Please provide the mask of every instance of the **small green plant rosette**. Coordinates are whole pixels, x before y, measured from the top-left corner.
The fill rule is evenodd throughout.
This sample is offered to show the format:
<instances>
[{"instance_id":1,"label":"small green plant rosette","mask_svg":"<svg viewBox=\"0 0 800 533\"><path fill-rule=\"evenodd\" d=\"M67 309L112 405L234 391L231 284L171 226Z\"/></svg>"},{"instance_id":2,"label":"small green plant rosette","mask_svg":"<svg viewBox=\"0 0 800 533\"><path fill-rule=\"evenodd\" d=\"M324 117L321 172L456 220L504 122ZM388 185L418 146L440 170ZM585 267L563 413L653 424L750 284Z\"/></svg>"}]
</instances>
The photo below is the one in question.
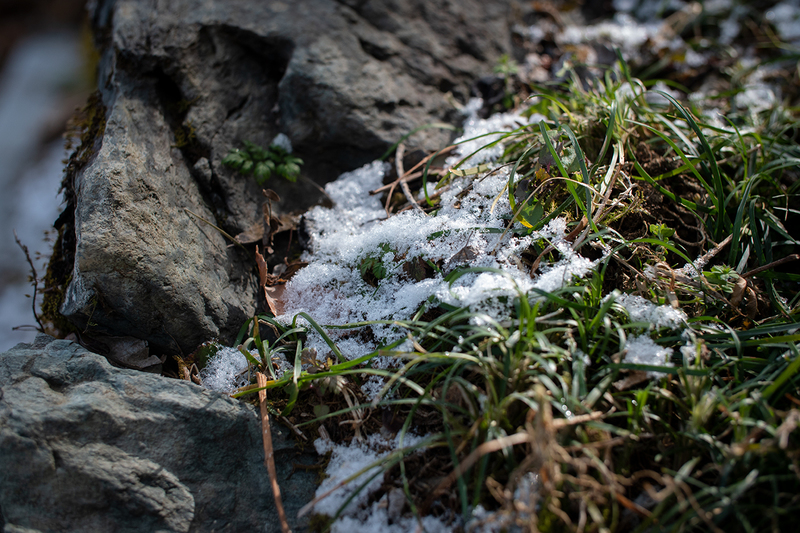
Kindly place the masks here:
<instances>
[{"instance_id":1,"label":"small green plant rosette","mask_svg":"<svg viewBox=\"0 0 800 533\"><path fill-rule=\"evenodd\" d=\"M274 144L265 149L249 141L244 141L245 149L232 149L222 161L223 164L234 169L243 174L253 174L259 184L263 185L274 173L292 182L296 182L300 174L300 166L304 164L302 159L291 154L282 147Z\"/></svg>"}]
</instances>

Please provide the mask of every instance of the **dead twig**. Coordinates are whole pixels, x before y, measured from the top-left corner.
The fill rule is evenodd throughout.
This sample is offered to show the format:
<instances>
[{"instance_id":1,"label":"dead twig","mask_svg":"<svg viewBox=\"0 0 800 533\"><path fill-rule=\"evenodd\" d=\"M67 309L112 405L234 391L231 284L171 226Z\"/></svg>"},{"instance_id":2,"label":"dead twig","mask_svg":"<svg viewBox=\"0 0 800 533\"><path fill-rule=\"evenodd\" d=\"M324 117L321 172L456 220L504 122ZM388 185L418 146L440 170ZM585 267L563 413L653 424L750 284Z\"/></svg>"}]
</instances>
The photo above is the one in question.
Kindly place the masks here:
<instances>
[{"instance_id":1,"label":"dead twig","mask_svg":"<svg viewBox=\"0 0 800 533\"><path fill-rule=\"evenodd\" d=\"M438 152L433 153L427 156L403 174L399 175L397 179L391 183L382 186L376 189L369 191L370 195L375 195L387 190L390 190L389 194L391 197L391 194L398 184L403 180L411 180L422 176L423 172L414 172L419 168L426 163L433 157L438 154L440 155L449 152L457 146L455 145L451 145ZM433 173L438 173L438 171L433 171Z\"/></svg>"},{"instance_id":2,"label":"dead twig","mask_svg":"<svg viewBox=\"0 0 800 533\"><path fill-rule=\"evenodd\" d=\"M289 421L289 419L281 415L278 415L278 419L285 425L290 429L300 438L304 441L308 443L308 439L304 433L296 426Z\"/></svg>"},{"instance_id":3,"label":"dead twig","mask_svg":"<svg viewBox=\"0 0 800 533\"><path fill-rule=\"evenodd\" d=\"M34 288L32 296L32 309L34 317L39 327L39 331L43 333L44 328L36 310L36 296L38 292L38 274L29 253L28 247L20 241L15 229L13 231L17 245L21 248L31 269L32 281Z\"/></svg>"},{"instance_id":4,"label":"dead twig","mask_svg":"<svg viewBox=\"0 0 800 533\"><path fill-rule=\"evenodd\" d=\"M414 172L419 168L426 163L433 157L438 154L442 154L448 152L456 147L453 145L449 146L438 152L432 153L424 158L408 171L403 172L402 161L402 157L404 150L400 150L402 143L398 147L398 152L400 157L396 157L399 163L396 160L396 170L398 170L398 178L391 183L370 191L371 196L387 190L388 190L385 206L385 210L388 218L390 216L390 212L389 208L393 194L399 184L407 198L411 197L410 192L406 194L407 186L403 187L403 183L422 176L424 172ZM438 174L438 171L430 171L429 174Z\"/></svg>"},{"instance_id":5,"label":"dead twig","mask_svg":"<svg viewBox=\"0 0 800 533\"><path fill-rule=\"evenodd\" d=\"M786 263L800 259L800 254L792 254L783 258L772 262L766 265L761 266L751 270L741 275L742 278L746 278L757 274Z\"/></svg>"},{"instance_id":6,"label":"dead twig","mask_svg":"<svg viewBox=\"0 0 800 533\"><path fill-rule=\"evenodd\" d=\"M415 199L408 185L408 179L400 181L401 190L408 201L411 205L425 216L428 216ZM397 147L395 159L396 170L398 176L404 176L405 174L403 166L403 158L405 150L405 144L401 142Z\"/></svg>"},{"instance_id":7,"label":"dead twig","mask_svg":"<svg viewBox=\"0 0 800 533\"><path fill-rule=\"evenodd\" d=\"M715 256L726 246L732 241L733 235L731 234L701 257L697 259L694 263L696 270L701 271L708 262Z\"/></svg>"},{"instance_id":8,"label":"dead twig","mask_svg":"<svg viewBox=\"0 0 800 533\"><path fill-rule=\"evenodd\" d=\"M405 150L405 146L403 142L400 142L397 147L395 157L395 162L396 172L399 178L405 174L403 167L403 159Z\"/></svg>"},{"instance_id":9,"label":"dead twig","mask_svg":"<svg viewBox=\"0 0 800 533\"><path fill-rule=\"evenodd\" d=\"M265 464L268 470L277 511L283 533L291 533L281 499L280 488L277 482L277 475L274 457L268 408L266 402L266 391L262 389L258 392L262 426L262 433L265 456ZM265 375L259 372L256 372L257 383L259 387L267 387L267 379Z\"/></svg>"},{"instance_id":10,"label":"dead twig","mask_svg":"<svg viewBox=\"0 0 800 533\"><path fill-rule=\"evenodd\" d=\"M457 466L448 476L443 479L430 495L422 508L428 509L432 504L440 495L444 494L451 485L468 470L482 457L487 454L495 452L514 446L531 442L531 435L527 432L520 432L511 435L484 443L479 446L462 461Z\"/></svg>"}]
</instances>

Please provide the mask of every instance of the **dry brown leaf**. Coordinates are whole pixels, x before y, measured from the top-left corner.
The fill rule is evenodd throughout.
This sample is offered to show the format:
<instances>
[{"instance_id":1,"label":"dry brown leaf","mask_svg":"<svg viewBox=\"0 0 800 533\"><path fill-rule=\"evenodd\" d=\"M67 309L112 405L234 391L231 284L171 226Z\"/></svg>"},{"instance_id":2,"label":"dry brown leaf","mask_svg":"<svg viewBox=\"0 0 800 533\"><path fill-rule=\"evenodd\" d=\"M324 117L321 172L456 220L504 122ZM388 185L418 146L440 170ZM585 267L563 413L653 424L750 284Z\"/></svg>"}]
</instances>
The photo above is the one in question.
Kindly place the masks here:
<instances>
[{"instance_id":1,"label":"dry brown leaf","mask_svg":"<svg viewBox=\"0 0 800 533\"><path fill-rule=\"evenodd\" d=\"M279 316L279 311L278 304L277 300L270 296L269 291L273 291L276 289L272 287L268 287L264 286L264 292L267 304L271 313L275 316Z\"/></svg>"},{"instance_id":2,"label":"dry brown leaf","mask_svg":"<svg viewBox=\"0 0 800 533\"><path fill-rule=\"evenodd\" d=\"M622 379L614 382L614 387L621 391L629 389L648 379L648 373L644 371L640 371L634 370L635 371L630 371L628 375Z\"/></svg>"},{"instance_id":3,"label":"dry brown leaf","mask_svg":"<svg viewBox=\"0 0 800 533\"><path fill-rule=\"evenodd\" d=\"M259 273L259 286L263 288L266 284L267 276L267 265L266 261L259 251L257 244L256 248L255 255Z\"/></svg>"},{"instance_id":4,"label":"dry brown leaf","mask_svg":"<svg viewBox=\"0 0 800 533\"><path fill-rule=\"evenodd\" d=\"M730 300L731 304L737 308L744 298L747 287L747 280L742 277L738 277L735 282Z\"/></svg>"},{"instance_id":5,"label":"dry brown leaf","mask_svg":"<svg viewBox=\"0 0 800 533\"><path fill-rule=\"evenodd\" d=\"M264 231L263 221L258 221L249 228L235 236L236 241L242 244L250 244L258 242L263 239Z\"/></svg>"},{"instance_id":6,"label":"dry brown leaf","mask_svg":"<svg viewBox=\"0 0 800 533\"><path fill-rule=\"evenodd\" d=\"M282 296L285 290L286 286L284 283L269 287L265 287L265 291L271 292L272 294L267 296L267 302L270 308L270 311L276 316L283 314L284 310Z\"/></svg>"},{"instance_id":7,"label":"dry brown leaf","mask_svg":"<svg viewBox=\"0 0 800 533\"><path fill-rule=\"evenodd\" d=\"M257 244L255 255L259 273L259 286L263 289L266 302L271 313L275 316L279 316L277 302L270 296L269 292L275 289L267 287L267 282L269 275L267 271L267 264L265 259L260 253Z\"/></svg>"},{"instance_id":8,"label":"dry brown leaf","mask_svg":"<svg viewBox=\"0 0 800 533\"><path fill-rule=\"evenodd\" d=\"M270 189L262 189L262 193L267 199L272 201L279 202L280 198L278 194L274 191Z\"/></svg>"}]
</instances>

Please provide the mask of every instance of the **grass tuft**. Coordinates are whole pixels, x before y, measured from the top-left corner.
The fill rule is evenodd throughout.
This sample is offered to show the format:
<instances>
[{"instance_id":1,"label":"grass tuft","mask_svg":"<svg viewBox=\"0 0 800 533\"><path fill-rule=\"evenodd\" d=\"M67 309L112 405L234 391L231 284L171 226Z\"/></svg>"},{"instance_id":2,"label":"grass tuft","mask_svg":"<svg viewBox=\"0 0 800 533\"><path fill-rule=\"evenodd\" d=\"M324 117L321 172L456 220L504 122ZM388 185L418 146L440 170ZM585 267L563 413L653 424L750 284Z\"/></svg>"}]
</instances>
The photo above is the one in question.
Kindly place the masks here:
<instances>
[{"instance_id":1,"label":"grass tuft","mask_svg":"<svg viewBox=\"0 0 800 533\"><path fill-rule=\"evenodd\" d=\"M557 216L568 220L570 249L594 260L594 272L552 292L520 290L503 301L510 312L501 320L482 312L429 301L412 316L390 321L322 326L304 312L287 325L264 316L278 339L264 344L256 326L250 334L262 360L251 357L253 365L273 373L271 358L284 352L294 364L294 370L272 378L266 388L285 388L290 399L282 414L304 409L338 390L348 401L298 425L337 428L329 438L346 443L362 430L428 434L424 446L398 450L380 462L384 494L399 487L417 516L436 515L460 529L484 524L497 530L588 531L740 531L789 530L800 507L800 448L796 429L800 420L800 365L798 311L798 161L796 109L782 107L757 114L731 114L725 127L710 122L701 109L634 77L621 61L602 76L587 79L572 75L564 86L539 87L526 112L543 114L545 120L504 133L502 159L466 170L455 167L444 180L477 180L501 167L510 168L505 194L513 211L505 231L520 236L531 235ZM379 323L393 326L398 335L367 356L349 361L336 344L344 331L362 332ZM554 263L567 251L535 238L520 261L535 276L541 261ZM382 264L387 248L353 265L373 287L395 272ZM320 334L331 352L313 365L302 355L305 337ZM370 375L386 378L382 391L370 402L357 386ZM396 359L395 370L371 367L378 356ZM481 270L470 266L450 272L448 282ZM639 360L633 355L646 348L653 356ZM369 421L369 413L383 413L381 422ZM410 339L413 351L397 349Z\"/></svg>"}]
</instances>

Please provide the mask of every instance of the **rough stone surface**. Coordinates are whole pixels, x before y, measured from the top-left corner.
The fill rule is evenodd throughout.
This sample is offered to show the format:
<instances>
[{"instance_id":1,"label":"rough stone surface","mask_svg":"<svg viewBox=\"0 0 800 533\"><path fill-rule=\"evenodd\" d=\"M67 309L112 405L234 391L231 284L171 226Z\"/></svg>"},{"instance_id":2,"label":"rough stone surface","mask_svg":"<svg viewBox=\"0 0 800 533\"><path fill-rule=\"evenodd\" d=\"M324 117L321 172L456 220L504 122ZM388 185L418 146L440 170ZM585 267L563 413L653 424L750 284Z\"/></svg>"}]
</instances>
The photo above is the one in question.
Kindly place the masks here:
<instances>
[{"instance_id":1,"label":"rough stone surface","mask_svg":"<svg viewBox=\"0 0 800 533\"><path fill-rule=\"evenodd\" d=\"M449 98L466 101L472 81L490 72L500 55L510 51L509 0L337 0L271 1L181 0L173 1L99 0L90 13L102 53L99 81L106 117L105 129L90 160L82 165L69 186L74 192L75 235L74 271L61 312L77 325L147 340L154 351L189 351L211 336L229 340L256 307L256 276L252 257L230 243L201 217L233 235L250 227L260 216L261 193L255 182L221 166L221 159L246 139L265 146L280 132L289 135L297 154L305 160L304 175L323 182L373 159L413 128L436 121L459 121ZM269 184L284 198L277 210L285 212L309 206L320 194L307 180L293 186L274 177ZM420 147L442 147L450 133L430 128L412 139Z\"/></svg>"},{"instance_id":2,"label":"rough stone surface","mask_svg":"<svg viewBox=\"0 0 800 533\"><path fill-rule=\"evenodd\" d=\"M32 345L21 344L0 356L0 530L11 531L173 532L198 531L280 531L263 457L260 422L253 407L189 383L110 366L106 360L74 343L40 335ZM273 434L279 478L289 519L294 522L298 509L312 498L316 487L313 473L298 471L288 479L293 463L309 459L298 456L285 428L274 426Z\"/></svg>"}]
</instances>

